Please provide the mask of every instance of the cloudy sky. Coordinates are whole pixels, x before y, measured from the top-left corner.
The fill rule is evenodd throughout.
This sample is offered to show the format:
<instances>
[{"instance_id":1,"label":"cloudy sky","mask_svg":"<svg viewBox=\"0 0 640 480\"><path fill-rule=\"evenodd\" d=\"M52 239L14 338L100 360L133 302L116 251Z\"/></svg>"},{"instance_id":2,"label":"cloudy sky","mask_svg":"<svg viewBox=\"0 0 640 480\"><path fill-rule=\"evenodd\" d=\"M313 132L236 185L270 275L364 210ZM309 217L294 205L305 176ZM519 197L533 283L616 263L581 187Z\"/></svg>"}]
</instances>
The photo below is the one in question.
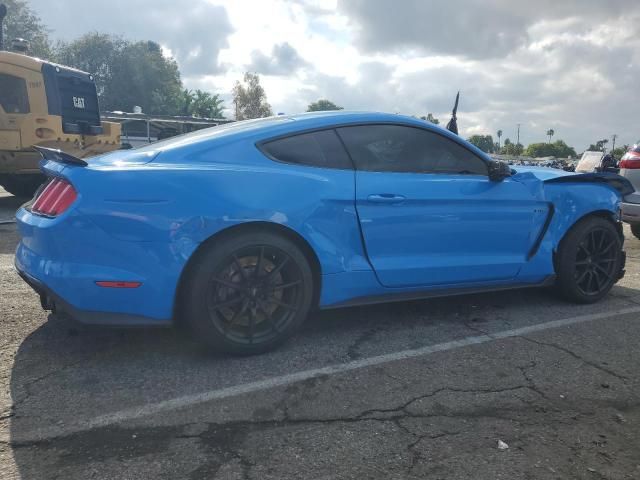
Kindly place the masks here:
<instances>
[{"instance_id":1,"label":"cloudy sky","mask_svg":"<svg viewBox=\"0 0 640 480\"><path fill-rule=\"evenodd\" d=\"M69 40L89 31L107 32L131 38L155 40L178 61L185 86L220 93L229 102L231 86L247 70L259 73L274 111L290 113L304 111L309 102L325 97L350 110L375 110L420 115L431 112L446 123L456 91L461 90L462 98L458 116L463 135L504 132L504 138L516 139L516 124L521 123L521 142L545 141L545 131L550 128L579 151L597 140L618 134L617 144L633 143L640 138L640 0L631 0L317 0L109 0L30 0L31 6L51 29L53 38Z\"/></svg>"}]
</instances>

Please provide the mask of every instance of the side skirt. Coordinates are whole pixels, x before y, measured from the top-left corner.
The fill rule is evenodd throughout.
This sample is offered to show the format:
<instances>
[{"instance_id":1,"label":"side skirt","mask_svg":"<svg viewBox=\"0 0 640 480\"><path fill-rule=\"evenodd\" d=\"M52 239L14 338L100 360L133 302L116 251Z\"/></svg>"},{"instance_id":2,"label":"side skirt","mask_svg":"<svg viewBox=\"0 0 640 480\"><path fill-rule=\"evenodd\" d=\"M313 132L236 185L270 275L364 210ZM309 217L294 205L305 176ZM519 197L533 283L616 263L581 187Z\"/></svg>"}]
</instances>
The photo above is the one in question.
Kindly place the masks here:
<instances>
[{"instance_id":1,"label":"side skirt","mask_svg":"<svg viewBox=\"0 0 640 480\"><path fill-rule=\"evenodd\" d=\"M548 287L553 285L556 279L556 274L546 277L541 283L504 285L484 287L434 289L422 291L395 293L359 297L342 302L321 307L320 310L326 310L347 307L407 301L462 295L493 292L509 290Z\"/></svg>"}]
</instances>

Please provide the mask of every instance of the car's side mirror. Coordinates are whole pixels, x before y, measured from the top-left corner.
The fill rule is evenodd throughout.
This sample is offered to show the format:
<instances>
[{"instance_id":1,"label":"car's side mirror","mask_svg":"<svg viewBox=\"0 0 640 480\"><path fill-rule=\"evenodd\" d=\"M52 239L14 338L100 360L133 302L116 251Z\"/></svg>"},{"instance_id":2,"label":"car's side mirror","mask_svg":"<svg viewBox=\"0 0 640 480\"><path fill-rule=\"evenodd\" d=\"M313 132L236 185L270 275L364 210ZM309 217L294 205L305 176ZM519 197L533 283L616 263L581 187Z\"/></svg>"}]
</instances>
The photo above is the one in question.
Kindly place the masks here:
<instances>
[{"instance_id":1,"label":"car's side mirror","mask_svg":"<svg viewBox=\"0 0 640 480\"><path fill-rule=\"evenodd\" d=\"M494 160L489 162L488 167L488 176L491 181L501 181L505 178L511 176L512 172L510 166L503 162Z\"/></svg>"}]
</instances>

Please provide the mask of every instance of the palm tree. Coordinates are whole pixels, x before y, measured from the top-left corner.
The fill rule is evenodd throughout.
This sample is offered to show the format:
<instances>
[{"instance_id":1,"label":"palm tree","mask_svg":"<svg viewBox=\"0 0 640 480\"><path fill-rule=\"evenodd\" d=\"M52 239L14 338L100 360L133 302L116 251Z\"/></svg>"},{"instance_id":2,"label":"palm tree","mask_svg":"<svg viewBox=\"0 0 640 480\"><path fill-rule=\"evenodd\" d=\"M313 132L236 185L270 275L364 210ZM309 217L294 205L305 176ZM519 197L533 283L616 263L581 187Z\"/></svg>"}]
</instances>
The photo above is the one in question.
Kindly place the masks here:
<instances>
[{"instance_id":1,"label":"palm tree","mask_svg":"<svg viewBox=\"0 0 640 480\"><path fill-rule=\"evenodd\" d=\"M187 116L192 115L192 106L195 99L195 95L193 91L188 89L184 89L181 95L181 114Z\"/></svg>"},{"instance_id":2,"label":"palm tree","mask_svg":"<svg viewBox=\"0 0 640 480\"><path fill-rule=\"evenodd\" d=\"M501 137L503 133L502 129L497 131L498 143L498 147L500 150L501 146Z\"/></svg>"},{"instance_id":3,"label":"palm tree","mask_svg":"<svg viewBox=\"0 0 640 480\"><path fill-rule=\"evenodd\" d=\"M549 143L551 143L551 139L555 132L553 129L549 129L546 133L546 134L549 138Z\"/></svg>"}]
</instances>

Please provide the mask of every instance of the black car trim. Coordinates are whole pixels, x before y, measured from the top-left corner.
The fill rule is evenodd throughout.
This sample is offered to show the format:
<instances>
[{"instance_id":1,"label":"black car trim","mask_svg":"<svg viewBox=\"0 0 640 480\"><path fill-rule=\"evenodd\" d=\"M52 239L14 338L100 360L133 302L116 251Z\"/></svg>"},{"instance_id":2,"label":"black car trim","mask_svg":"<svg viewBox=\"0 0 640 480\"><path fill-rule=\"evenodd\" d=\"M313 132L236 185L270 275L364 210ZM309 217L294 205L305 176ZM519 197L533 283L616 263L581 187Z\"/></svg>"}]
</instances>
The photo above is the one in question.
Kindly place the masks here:
<instances>
[{"instance_id":1,"label":"black car trim","mask_svg":"<svg viewBox=\"0 0 640 480\"><path fill-rule=\"evenodd\" d=\"M375 304L427 299L460 295L471 294L485 293L519 289L532 288L548 287L553 285L556 279L556 275L554 274L546 277L542 282L536 283L512 285L496 285L485 287L461 287L441 289L435 289L411 292L393 293L359 297L338 303L320 307L320 309L325 310L337 308L368 305Z\"/></svg>"},{"instance_id":2,"label":"black car trim","mask_svg":"<svg viewBox=\"0 0 640 480\"><path fill-rule=\"evenodd\" d=\"M618 191L621 195L623 197L635 191L635 189L629 180L626 178L614 173L602 172L597 173L589 173L560 176L542 181L545 183L605 183Z\"/></svg>"},{"instance_id":3,"label":"black car trim","mask_svg":"<svg viewBox=\"0 0 640 480\"><path fill-rule=\"evenodd\" d=\"M65 164L68 164L85 167L89 164L86 161L71 155L58 149L55 149L38 146L33 146L34 149L40 153L43 159Z\"/></svg>"},{"instance_id":4,"label":"black car trim","mask_svg":"<svg viewBox=\"0 0 640 480\"><path fill-rule=\"evenodd\" d=\"M527 256L527 261L531 260L538 250L541 244L543 239L549 228L551 222L555 213L555 208L554 204L549 202L548 204L548 210L546 218L542 228Z\"/></svg>"}]
</instances>

